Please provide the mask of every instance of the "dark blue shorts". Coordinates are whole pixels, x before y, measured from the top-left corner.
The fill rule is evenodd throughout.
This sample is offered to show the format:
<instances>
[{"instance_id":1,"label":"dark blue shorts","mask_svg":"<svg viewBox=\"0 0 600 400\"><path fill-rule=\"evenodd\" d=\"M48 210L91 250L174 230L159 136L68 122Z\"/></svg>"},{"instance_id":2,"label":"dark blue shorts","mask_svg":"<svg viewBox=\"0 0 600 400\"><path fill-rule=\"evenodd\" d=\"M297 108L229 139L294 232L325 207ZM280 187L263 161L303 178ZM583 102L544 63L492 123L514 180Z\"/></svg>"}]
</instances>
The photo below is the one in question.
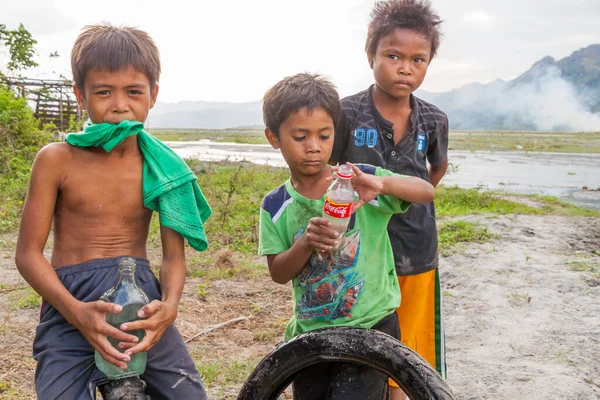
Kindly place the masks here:
<instances>
[{"instance_id":1,"label":"dark blue shorts","mask_svg":"<svg viewBox=\"0 0 600 400\"><path fill-rule=\"evenodd\" d=\"M35 380L38 399L85 400L95 399L96 387L109 381L94 365L94 349L74 326L68 323L62 315L47 303L43 302L33 346L33 354L37 364ZM142 376L147 383L147 393L153 399L195 400L207 398L199 374L178 330L172 325L166 330L159 343L148 352L146 371ZM70 293L80 301L89 302L99 300L102 294L115 285L118 279L118 265L120 257L88 261L80 264L63 266L55 270L59 278ZM135 257L137 266L136 273L137 282L150 300L161 299L159 282L151 271L147 260Z\"/></svg>"}]
</instances>

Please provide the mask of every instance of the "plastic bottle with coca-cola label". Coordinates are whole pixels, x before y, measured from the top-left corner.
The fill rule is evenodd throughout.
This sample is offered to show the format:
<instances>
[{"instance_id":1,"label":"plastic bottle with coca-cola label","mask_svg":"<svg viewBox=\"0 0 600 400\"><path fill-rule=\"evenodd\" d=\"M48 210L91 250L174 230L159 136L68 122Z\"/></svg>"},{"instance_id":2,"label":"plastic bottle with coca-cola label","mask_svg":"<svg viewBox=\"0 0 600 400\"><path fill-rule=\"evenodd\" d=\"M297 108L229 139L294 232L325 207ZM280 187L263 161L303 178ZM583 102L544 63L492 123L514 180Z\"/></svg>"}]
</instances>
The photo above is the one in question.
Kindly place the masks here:
<instances>
[{"instance_id":1,"label":"plastic bottle with coca-cola label","mask_svg":"<svg viewBox=\"0 0 600 400\"><path fill-rule=\"evenodd\" d=\"M332 253L337 252L344 247L346 229L350 220L352 207L354 200L354 191L351 182L353 175L353 169L348 165L344 164L339 166L337 173L337 177L332 183L328 189L326 195L326 199L323 211L323 217L332 223L330 228L340 233L336 243L331 250Z\"/></svg>"}]
</instances>

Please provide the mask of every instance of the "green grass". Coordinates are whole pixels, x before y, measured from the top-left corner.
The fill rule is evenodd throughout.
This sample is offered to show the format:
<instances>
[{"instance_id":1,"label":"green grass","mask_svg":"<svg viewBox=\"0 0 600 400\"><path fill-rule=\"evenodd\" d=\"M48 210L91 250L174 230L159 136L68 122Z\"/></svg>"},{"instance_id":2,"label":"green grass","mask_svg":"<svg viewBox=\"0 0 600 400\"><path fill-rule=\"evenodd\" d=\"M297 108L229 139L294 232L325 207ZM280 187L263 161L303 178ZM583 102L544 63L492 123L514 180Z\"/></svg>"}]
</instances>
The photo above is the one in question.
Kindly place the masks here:
<instances>
[{"instance_id":1,"label":"green grass","mask_svg":"<svg viewBox=\"0 0 600 400\"><path fill-rule=\"evenodd\" d=\"M197 175L199 184L213 209L213 214L205 225L211 248L229 248L245 256L255 255L258 239L259 209L263 196L289 178L288 169L255 165L248 163L235 163L223 162L207 163L196 160L186 160ZM600 211L587 209L575 206L550 196L521 196L534 200L540 206L534 206L502 198L502 194L473 189L464 189L453 186L442 186L438 187L436 198L436 212L439 217L457 216L475 214L493 214L564 215L600 217ZM195 272L201 274L205 272Z\"/></svg>"},{"instance_id":2,"label":"green grass","mask_svg":"<svg viewBox=\"0 0 600 400\"><path fill-rule=\"evenodd\" d=\"M188 268L186 276L191 277L195 277L202 278L206 277L208 273L208 269L213 265L213 259L207 250L206 252L198 253L187 260L187 268Z\"/></svg>"},{"instance_id":3,"label":"green grass","mask_svg":"<svg viewBox=\"0 0 600 400\"><path fill-rule=\"evenodd\" d=\"M504 151L539 152L593 153L600 153L600 132L580 132L576 133L568 132L538 132L516 131L451 131L449 135L449 150L468 150L472 151L481 150Z\"/></svg>"},{"instance_id":4,"label":"green grass","mask_svg":"<svg viewBox=\"0 0 600 400\"><path fill-rule=\"evenodd\" d=\"M187 276L190 277L204 278L206 282L218 280L230 279L235 277L253 279L267 274L267 270L264 264L254 261L254 257L250 255L214 252L208 251L192 257L187 262Z\"/></svg>"},{"instance_id":5,"label":"green grass","mask_svg":"<svg viewBox=\"0 0 600 400\"><path fill-rule=\"evenodd\" d=\"M204 284L199 284L196 289L196 293L199 299L204 300L209 293L209 289L210 285L209 283L202 283Z\"/></svg>"},{"instance_id":6,"label":"green grass","mask_svg":"<svg viewBox=\"0 0 600 400\"><path fill-rule=\"evenodd\" d=\"M211 268L205 271L204 277L208 280L221 280L228 279L232 278L241 272L241 268L220 268Z\"/></svg>"},{"instance_id":7,"label":"green grass","mask_svg":"<svg viewBox=\"0 0 600 400\"><path fill-rule=\"evenodd\" d=\"M231 142L241 144L268 144L263 131L251 129L247 130L193 130L166 131L151 132L154 136L163 141L189 141L210 140L214 142Z\"/></svg>"},{"instance_id":8,"label":"green grass","mask_svg":"<svg viewBox=\"0 0 600 400\"><path fill-rule=\"evenodd\" d=\"M0 232L8 232L16 228L19 223L24 199L26 195L29 176L29 172L20 171L11 176L0 174Z\"/></svg>"},{"instance_id":9,"label":"green grass","mask_svg":"<svg viewBox=\"0 0 600 400\"><path fill-rule=\"evenodd\" d=\"M593 272L591 273L597 272L600 268L600 264L591 260L586 260L584 261L576 261L570 262L568 263L569 269L573 271L584 272Z\"/></svg>"},{"instance_id":10,"label":"green grass","mask_svg":"<svg viewBox=\"0 0 600 400\"><path fill-rule=\"evenodd\" d=\"M192 159L185 160L198 177L199 184L213 210L213 214L207 222L205 227L209 243L209 251L191 258L188 263L188 276L205 278L209 280L227 279L236 276L254 277L264 273L264 266L253 266L251 259L256 253L258 238L259 212L261 202L264 195L284 182L289 176L288 169L256 165L249 163L217 162L207 163ZM436 194L436 212L438 217L452 217L476 214L504 215L508 214L589 216L600 217L600 211L587 209L575 206L550 196L526 196L510 195L513 197L533 200L535 204L531 205L504 198L502 193L440 185ZM215 266L212 252L225 248L235 252L235 259L232 265L223 267ZM156 246L160 246L159 225L158 217L154 215L151 223L149 241ZM463 232L470 235L480 231L468 225L459 227L455 226L447 226L440 234L446 234L451 228L471 231ZM461 239L460 232L454 232L458 239ZM442 239L441 245L450 245Z\"/></svg>"},{"instance_id":11,"label":"green grass","mask_svg":"<svg viewBox=\"0 0 600 400\"><path fill-rule=\"evenodd\" d=\"M282 333L282 329L279 327L266 327L264 328L259 328L253 332L253 340L259 342L270 342L274 340L279 337Z\"/></svg>"},{"instance_id":12,"label":"green grass","mask_svg":"<svg viewBox=\"0 0 600 400\"><path fill-rule=\"evenodd\" d=\"M217 364L213 363L209 363L204 362L204 363L197 363L197 369L201 375L202 381L204 385L211 385L215 383L218 379L221 373L221 365L217 363Z\"/></svg>"},{"instance_id":13,"label":"green grass","mask_svg":"<svg viewBox=\"0 0 600 400\"><path fill-rule=\"evenodd\" d=\"M149 229L149 233L147 241L147 245L151 247L157 247L161 245L160 228L160 224L159 215L157 212L153 212Z\"/></svg>"},{"instance_id":14,"label":"green grass","mask_svg":"<svg viewBox=\"0 0 600 400\"><path fill-rule=\"evenodd\" d=\"M583 133L561 132L512 131L451 131L449 135L450 150L470 150L517 151L587 153L600 153L600 132L587 132ZM219 130L183 129L181 130L162 130L151 133L163 141L186 141L209 140L217 142L230 142L248 144L268 144L262 129L233 130Z\"/></svg>"},{"instance_id":15,"label":"green grass","mask_svg":"<svg viewBox=\"0 0 600 400\"><path fill-rule=\"evenodd\" d=\"M13 388L11 384L8 382L0 381L0 398L6 399L23 398L21 393L17 390Z\"/></svg>"},{"instance_id":16,"label":"green grass","mask_svg":"<svg viewBox=\"0 0 600 400\"><path fill-rule=\"evenodd\" d=\"M213 212L205 225L205 231L209 241L209 249L214 250L222 248L227 248L243 255L251 256L256 254L258 240L259 212L262 199L267 193L283 183L290 177L287 169L264 166L247 163L223 162L204 162L194 159L185 159L187 163L197 176L199 185ZM148 241L149 245L156 247L160 246L160 226L158 216L155 212L151 221ZM202 276L203 271L190 272L192 276ZM208 263L211 259L196 259L195 261L203 260L202 264Z\"/></svg>"},{"instance_id":17,"label":"green grass","mask_svg":"<svg viewBox=\"0 0 600 400\"><path fill-rule=\"evenodd\" d=\"M530 296L526 293L519 293L512 291L507 297L508 301L514 305L523 305L531 302L531 296Z\"/></svg>"},{"instance_id":18,"label":"green grass","mask_svg":"<svg viewBox=\"0 0 600 400\"><path fill-rule=\"evenodd\" d=\"M587 282L590 287L596 287L600 285L600 263L596 257L592 256L592 258L586 258L581 260L573 261L567 263L568 268L572 271L579 272L583 272L583 279Z\"/></svg>"},{"instance_id":19,"label":"green grass","mask_svg":"<svg viewBox=\"0 0 600 400\"><path fill-rule=\"evenodd\" d=\"M555 215L588 216L600 217L600 211L587 209L576 206L551 196L527 195L511 195L511 196L534 200L540 206L534 206L503 198L503 194L473 189L465 189L454 186L439 185L437 189L435 201L436 207L436 213L438 217L469 215L474 214L495 214L499 215L510 214L539 215Z\"/></svg>"},{"instance_id":20,"label":"green grass","mask_svg":"<svg viewBox=\"0 0 600 400\"><path fill-rule=\"evenodd\" d=\"M0 84L0 232L7 232L17 227L20 218L22 205L25 197L31 166L36 154L41 147L54 140L52 134L53 128L49 125L39 130L39 121L33 117L33 112L24 99L16 99L13 91L7 89L5 85Z\"/></svg>"},{"instance_id":21,"label":"green grass","mask_svg":"<svg viewBox=\"0 0 600 400\"><path fill-rule=\"evenodd\" d=\"M214 362L207 362L200 361L195 364L202 378L203 383L209 388L220 387L235 384L242 384L254 369L254 368L260 359L254 360L241 360Z\"/></svg>"},{"instance_id":22,"label":"green grass","mask_svg":"<svg viewBox=\"0 0 600 400\"><path fill-rule=\"evenodd\" d=\"M31 308L35 308L40 307L42 301L41 297L31 288L29 287L25 289L18 290L11 294L9 304L9 308L14 311L22 309Z\"/></svg>"},{"instance_id":23,"label":"green grass","mask_svg":"<svg viewBox=\"0 0 600 400\"><path fill-rule=\"evenodd\" d=\"M213 248L220 248L225 247L246 255L255 255L258 241L259 211L262 199L267 193L283 183L290 176L287 169L256 165L247 163L233 163L223 162L207 163L196 160L188 159L188 163L197 176L199 185L212 208L213 213L205 225L207 235Z\"/></svg>"},{"instance_id":24,"label":"green grass","mask_svg":"<svg viewBox=\"0 0 600 400\"><path fill-rule=\"evenodd\" d=\"M440 217L487 213L496 214L510 214L514 213L523 214L542 214L541 210L511 200L503 199L498 195L491 192L487 192L476 189L465 189L454 186L449 186L441 185L437 187L435 200L436 208L436 215Z\"/></svg>"},{"instance_id":25,"label":"green grass","mask_svg":"<svg viewBox=\"0 0 600 400\"><path fill-rule=\"evenodd\" d=\"M250 258L255 255L258 241L259 213L260 205L264 195L284 182L290 176L287 169L245 163L223 162L204 162L188 158L187 163L197 175L199 184L213 210L213 214L206 223L205 228L211 251L225 248L233 250L239 257L238 263L231 268L214 269L210 265L210 259L200 263L203 267L188 270L188 276L206 277L210 280L221 279L238 275L256 276L265 269L252 267ZM484 214L502 215L507 214L587 216L600 217L600 211L587 209L575 206L550 196L512 196L533 200L535 204L527 204L503 198L504 194L484 191L476 189L464 189L453 186L439 185L436 196L436 211L438 217ZM17 226L22 200L26 191L27 176L19 176L10 180L0 176L0 192L5 202L0 204L0 231L9 230ZM148 243L151 247L160 247L160 230L158 214L154 213L151 222Z\"/></svg>"},{"instance_id":26,"label":"green grass","mask_svg":"<svg viewBox=\"0 0 600 400\"><path fill-rule=\"evenodd\" d=\"M600 217L600 210L593 210L579 207L560 199L552 196L542 195L531 195L529 196L524 196L530 198L543 204L544 211L548 214L575 216L583 216Z\"/></svg>"},{"instance_id":27,"label":"green grass","mask_svg":"<svg viewBox=\"0 0 600 400\"><path fill-rule=\"evenodd\" d=\"M487 227L482 226L479 224L462 220L461 220L443 222L438 229L438 251L443 256L448 256L457 251L462 244L471 243L482 243L494 239L495 235L491 234L487 229Z\"/></svg>"}]
</instances>

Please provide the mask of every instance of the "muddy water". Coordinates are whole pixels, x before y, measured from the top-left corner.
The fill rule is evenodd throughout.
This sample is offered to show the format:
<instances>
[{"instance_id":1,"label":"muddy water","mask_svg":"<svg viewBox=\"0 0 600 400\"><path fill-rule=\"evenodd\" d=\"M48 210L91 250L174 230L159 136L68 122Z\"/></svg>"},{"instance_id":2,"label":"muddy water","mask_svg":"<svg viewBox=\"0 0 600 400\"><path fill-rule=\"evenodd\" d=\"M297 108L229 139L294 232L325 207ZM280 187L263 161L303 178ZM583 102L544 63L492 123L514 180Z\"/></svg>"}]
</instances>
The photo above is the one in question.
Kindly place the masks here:
<instances>
[{"instance_id":1,"label":"muddy water","mask_svg":"<svg viewBox=\"0 0 600 400\"><path fill-rule=\"evenodd\" d=\"M480 187L492 190L503 190L514 193L537 194L545 194L559 197L589 208L600 209L600 191L594 191L600 187L600 154L538 153L450 151L449 158L451 165L449 172L444 178L443 183L463 187Z\"/></svg>"},{"instance_id":2,"label":"muddy water","mask_svg":"<svg viewBox=\"0 0 600 400\"><path fill-rule=\"evenodd\" d=\"M478 187L491 190L501 190L513 193L530 194L545 194L559 197L571 202L590 208L600 209L600 191L596 191L600 186L600 154L538 153L513 152L455 151L450 150L449 154L450 168L442 183L449 185L455 185L466 188ZM194 142L166 142L179 155L184 158L197 158L207 161L217 161L222 160L239 161L244 160L259 164L265 164L277 166L285 166L281 153L273 149L268 145L254 145L230 143L216 143L208 141L196 141Z\"/></svg>"}]
</instances>

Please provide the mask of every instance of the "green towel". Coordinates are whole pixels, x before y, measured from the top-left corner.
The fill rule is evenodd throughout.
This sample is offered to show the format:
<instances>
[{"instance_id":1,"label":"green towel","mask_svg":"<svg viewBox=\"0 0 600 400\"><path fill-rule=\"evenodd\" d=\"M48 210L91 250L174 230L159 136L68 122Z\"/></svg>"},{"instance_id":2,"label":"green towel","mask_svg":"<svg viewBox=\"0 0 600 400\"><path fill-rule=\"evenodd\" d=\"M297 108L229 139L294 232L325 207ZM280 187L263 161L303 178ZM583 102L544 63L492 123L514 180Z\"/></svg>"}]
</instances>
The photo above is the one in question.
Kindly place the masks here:
<instances>
[{"instance_id":1,"label":"green towel","mask_svg":"<svg viewBox=\"0 0 600 400\"><path fill-rule=\"evenodd\" d=\"M82 132L68 134L65 141L74 146L83 148L90 147L102 147L108 153L130 136L137 134L138 144L144 158L142 179L143 183L143 203L148 209L159 212L161 224L178 232L187 239L191 247L199 251L205 250L208 245L204 230L204 222L211 216L212 211L201 191L194 174L183 160L162 142L143 130L143 123L129 120L116 124L105 123L95 124L87 121Z\"/></svg>"}]
</instances>

